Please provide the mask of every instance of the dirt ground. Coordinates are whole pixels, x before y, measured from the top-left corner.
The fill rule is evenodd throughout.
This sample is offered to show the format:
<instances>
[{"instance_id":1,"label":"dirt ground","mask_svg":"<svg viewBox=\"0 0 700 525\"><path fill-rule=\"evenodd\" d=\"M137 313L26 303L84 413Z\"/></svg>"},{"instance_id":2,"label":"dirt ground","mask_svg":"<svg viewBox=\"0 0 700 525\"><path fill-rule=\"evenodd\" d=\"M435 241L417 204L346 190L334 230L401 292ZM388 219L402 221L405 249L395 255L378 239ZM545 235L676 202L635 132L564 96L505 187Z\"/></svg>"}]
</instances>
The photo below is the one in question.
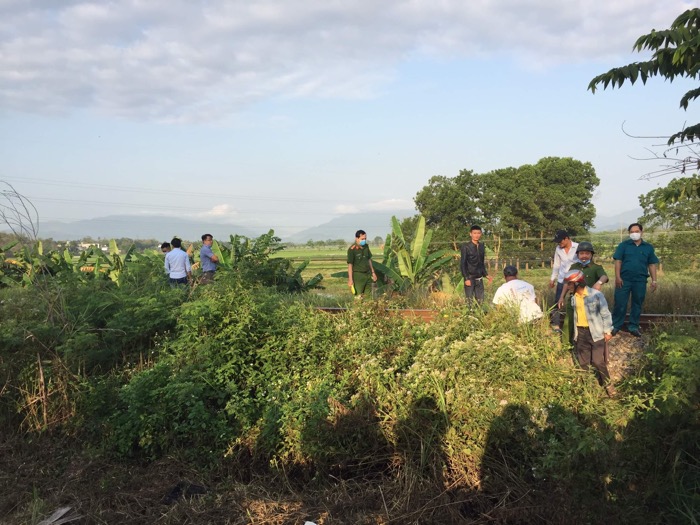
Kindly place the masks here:
<instances>
[{"instance_id":1,"label":"dirt ground","mask_svg":"<svg viewBox=\"0 0 700 525\"><path fill-rule=\"evenodd\" d=\"M633 336L627 332L621 331L608 342L608 347L609 357L608 368L613 382L617 382L633 373L639 366L640 360L643 356L646 343L646 335L639 338Z\"/></svg>"},{"instance_id":2,"label":"dirt ground","mask_svg":"<svg viewBox=\"0 0 700 525\"><path fill-rule=\"evenodd\" d=\"M198 472L191 463L169 458L143 465L90 458L90 452L75 450L70 442L61 443L46 437L31 441L16 436L0 443L0 524L56 525L61 524L166 524L277 525L313 523L317 525L339 524L442 523L487 523L480 520L484 503L470 491L451 490L433 483L392 476L353 480L331 479L299 481L293 474L288 477L269 475L246 479L226 465ZM46 519L55 514L55 520Z\"/></svg>"}]
</instances>

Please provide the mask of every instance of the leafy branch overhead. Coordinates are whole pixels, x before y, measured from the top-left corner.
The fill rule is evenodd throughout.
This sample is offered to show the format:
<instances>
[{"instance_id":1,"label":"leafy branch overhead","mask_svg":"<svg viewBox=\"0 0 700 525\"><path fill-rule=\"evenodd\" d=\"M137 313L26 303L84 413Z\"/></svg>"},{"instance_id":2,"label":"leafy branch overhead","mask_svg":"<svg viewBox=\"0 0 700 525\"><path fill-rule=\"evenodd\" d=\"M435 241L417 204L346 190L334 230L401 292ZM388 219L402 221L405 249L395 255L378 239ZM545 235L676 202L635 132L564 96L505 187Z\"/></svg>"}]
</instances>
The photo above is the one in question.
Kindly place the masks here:
<instances>
[{"instance_id":1,"label":"leafy branch overhead","mask_svg":"<svg viewBox=\"0 0 700 525\"><path fill-rule=\"evenodd\" d=\"M700 8L694 8L686 11L674 20L669 29L661 31L652 30L649 34L641 36L633 46L633 50L640 52L647 50L653 51L649 60L611 69L606 73L596 76L589 84L588 88L594 93L599 86L615 88L621 87L626 80L633 84L639 79L645 84L649 77L660 76L672 82L676 78L688 78L697 79L700 72ZM700 139L700 123L683 128L668 139L668 145ZM679 106L686 110L690 102L700 97L700 87L688 91L681 99Z\"/></svg>"}]
</instances>

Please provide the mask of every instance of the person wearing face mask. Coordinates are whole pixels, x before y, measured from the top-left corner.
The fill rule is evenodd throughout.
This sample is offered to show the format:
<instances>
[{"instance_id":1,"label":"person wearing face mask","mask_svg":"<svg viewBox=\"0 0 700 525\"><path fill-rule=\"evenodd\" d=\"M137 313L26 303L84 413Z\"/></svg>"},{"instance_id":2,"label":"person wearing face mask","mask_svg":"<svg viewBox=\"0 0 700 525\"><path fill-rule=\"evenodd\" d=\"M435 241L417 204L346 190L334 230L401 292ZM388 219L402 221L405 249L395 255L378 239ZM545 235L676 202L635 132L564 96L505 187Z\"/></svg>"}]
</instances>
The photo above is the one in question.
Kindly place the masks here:
<instances>
[{"instance_id":1,"label":"person wearing face mask","mask_svg":"<svg viewBox=\"0 0 700 525\"><path fill-rule=\"evenodd\" d=\"M377 282L377 276L373 268L371 259L372 255L368 245L366 232L362 230L358 230L355 235L355 243L347 250L348 276L348 285L355 296L361 297L370 285L370 281Z\"/></svg>"},{"instance_id":2,"label":"person wearing face mask","mask_svg":"<svg viewBox=\"0 0 700 525\"><path fill-rule=\"evenodd\" d=\"M619 244L613 256L615 263L615 286L612 335L616 335L623 327L628 302L631 295L631 303L628 329L629 333L636 337L640 337L639 320L647 288L647 279L651 276L650 288L653 293L657 287L657 265L659 261L652 245L642 239L642 224L634 223L628 227L629 239L624 241Z\"/></svg>"},{"instance_id":3,"label":"person wearing face mask","mask_svg":"<svg viewBox=\"0 0 700 525\"><path fill-rule=\"evenodd\" d=\"M576 246L576 258L574 263L570 266L570 270L581 270L584 276L586 285L596 290L600 291L603 285L609 281L607 274L602 266L593 262L593 255L596 253L591 242L583 241ZM558 305L561 310L566 303L566 311L568 322L569 341L573 343L574 326L573 323L573 308L570 303L565 301L567 290L565 286Z\"/></svg>"}]
</instances>

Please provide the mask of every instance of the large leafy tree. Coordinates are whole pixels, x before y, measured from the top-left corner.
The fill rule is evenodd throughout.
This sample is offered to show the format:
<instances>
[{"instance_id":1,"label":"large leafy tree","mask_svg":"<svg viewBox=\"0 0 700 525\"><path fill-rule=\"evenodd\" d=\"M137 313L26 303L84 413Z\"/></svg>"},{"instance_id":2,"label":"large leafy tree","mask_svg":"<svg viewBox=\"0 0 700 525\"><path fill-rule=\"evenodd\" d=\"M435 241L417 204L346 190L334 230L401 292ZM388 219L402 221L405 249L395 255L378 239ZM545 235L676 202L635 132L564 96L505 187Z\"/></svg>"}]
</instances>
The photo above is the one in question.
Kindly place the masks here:
<instances>
[{"instance_id":1,"label":"large leafy tree","mask_svg":"<svg viewBox=\"0 0 700 525\"><path fill-rule=\"evenodd\" d=\"M591 202L593 193L599 182L592 165L570 158L546 157L534 164L500 169L484 174L476 174L472 171L462 170L457 177L450 178L442 176L431 178L428 185L419 191L415 199L416 207L435 231L434 239L447 240L456 243L467 239L469 224L479 223L488 231L498 235L521 238L544 235L548 236L555 230L563 228L575 234L587 231L592 225L595 209Z\"/></svg>"},{"instance_id":2,"label":"large leafy tree","mask_svg":"<svg viewBox=\"0 0 700 525\"><path fill-rule=\"evenodd\" d=\"M531 177L526 177L524 181L520 174L522 168L510 168L498 169L482 175L484 191L479 200L479 204L485 215L483 226L489 231L504 234L517 234L522 237L539 228L543 217L542 210L537 203L537 191L540 184L531 184Z\"/></svg>"},{"instance_id":3,"label":"large leafy tree","mask_svg":"<svg viewBox=\"0 0 700 525\"><path fill-rule=\"evenodd\" d=\"M542 213L541 223L536 226L543 231L561 228L575 234L581 234L589 230L592 226L596 212L592 200L593 194L600 182L593 167L590 162L582 162L571 158L547 157L540 160L531 169L526 165L519 169L521 185L528 185L530 178L527 174L532 173L532 178L536 187L535 197Z\"/></svg>"},{"instance_id":4,"label":"large leafy tree","mask_svg":"<svg viewBox=\"0 0 700 525\"><path fill-rule=\"evenodd\" d=\"M674 195L690 184L698 184L698 174L691 177L675 178L665 187L655 189L639 197L640 204L644 211L644 215L640 219L647 228L658 228L674 230L700 230L700 208L696 199L669 199L668 195Z\"/></svg>"},{"instance_id":5,"label":"large leafy tree","mask_svg":"<svg viewBox=\"0 0 700 525\"><path fill-rule=\"evenodd\" d=\"M638 38L633 47L638 53L647 50L653 53L648 61L636 62L613 69L592 79L588 87L594 94L599 86L615 88L620 87L627 81L633 84L639 79L645 84L650 77L659 76L671 82L677 78L685 78L698 79L700 72L700 8L694 8L686 11L676 18L669 29L660 31L653 30L649 33ZM679 151L683 152L677 160L672 169L684 175L688 170L697 171L700 167L700 156L692 146L693 142L700 139L700 122L681 129L668 138L668 146L675 146L677 156ZM696 181L690 180L686 186L679 187L674 195L668 195L669 202L688 197L695 199L700 199L700 184ZM680 107L687 111L689 103L700 96L700 87L689 90L680 100ZM667 151L660 158L667 158Z\"/></svg>"},{"instance_id":6,"label":"large leafy tree","mask_svg":"<svg viewBox=\"0 0 700 525\"><path fill-rule=\"evenodd\" d=\"M417 208L426 221L426 225L434 231L434 238L436 242L456 244L459 239L464 239L469 224L482 221L483 217L478 205L480 197L483 193L483 178L470 170L461 170L457 177L435 176L430 179L427 185L418 192L414 200Z\"/></svg>"}]
</instances>

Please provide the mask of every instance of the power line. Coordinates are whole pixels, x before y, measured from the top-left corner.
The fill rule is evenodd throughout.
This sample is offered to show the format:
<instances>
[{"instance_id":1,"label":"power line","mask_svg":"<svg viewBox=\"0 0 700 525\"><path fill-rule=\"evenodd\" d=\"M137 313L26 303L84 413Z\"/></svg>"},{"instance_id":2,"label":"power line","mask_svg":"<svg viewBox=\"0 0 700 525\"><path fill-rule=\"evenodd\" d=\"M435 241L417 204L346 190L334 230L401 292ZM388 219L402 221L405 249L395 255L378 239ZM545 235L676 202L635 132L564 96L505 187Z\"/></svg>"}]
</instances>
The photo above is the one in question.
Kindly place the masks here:
<instances>
[{"instance_id":1,"label":"power line","mask_svg":"<svg viewBox=\"0 0 700 525\"><path fill-rule=\"evenodd\" d=\"M32 201L57 202L72 203L84 205L106 205L118 207L136 208L143 209L178 210L183 210L197 212L206 212L211 211L211 207L206 208L168 205L139 204L99 201L88 199L68 199L41 197L28 197ZM234 212L251 213L255 213L265 215L286 215L290 214L301 215L317 215L322 212L302 211L290 210L273 212L269 211L262 211L259 209L241 209L235 208Z\"/></svg>"},{"instance_id":2,"label":"power line","mask_svg":"<svg viewBox=\"0 0 700 525\"><path fill-rule=\"evenodd\" d=\"M122 219L100 218L78 219L71 217L41 216L42 221L90 222L111 223L120 223L133 224L133 221ZM272 227L265 225L236 224L225 222L218 222L222 226L228 226L242 227L250 229L262 228L266 230ZM165 219L169 218L176 219L180 218L173 215L160 215L148 216L150 215L139 216L133 215L132 217L136 219L142 219L145 223L150 218ZM318 227L318 225L298 224L291 224L284 222L284 229L299 228L309 229ZM341 226L324 226L324 230L335 230L347 232L347 227ZM209 222L215 222L218 217L204 217L197 220L205 220ZM356 228L353 228L349 234L354 234Z\"/></svg>"},{"instance_id":3,"label":"power line","mask_svg":"<svg viewBox=\"0 0 700 525\"><path fill-rule=\"evenodd\" d=\"M145 187L107 185L87 183L78 183L67 181L52 180L33 178L3 177L3 180L16 181L32 184L59 186L87 189L96 189L134 193L161 195L169 195L193 197L221 198L275 202L333 203L337 203L338 199L311 199L307 197L293 197L289 196L281 197L277 197L246 195L239 195L223 193L214 193L165 189L143 188ZM352 202L350 201L340 201L343 202Z\"/></svg>"}]
</instances>

